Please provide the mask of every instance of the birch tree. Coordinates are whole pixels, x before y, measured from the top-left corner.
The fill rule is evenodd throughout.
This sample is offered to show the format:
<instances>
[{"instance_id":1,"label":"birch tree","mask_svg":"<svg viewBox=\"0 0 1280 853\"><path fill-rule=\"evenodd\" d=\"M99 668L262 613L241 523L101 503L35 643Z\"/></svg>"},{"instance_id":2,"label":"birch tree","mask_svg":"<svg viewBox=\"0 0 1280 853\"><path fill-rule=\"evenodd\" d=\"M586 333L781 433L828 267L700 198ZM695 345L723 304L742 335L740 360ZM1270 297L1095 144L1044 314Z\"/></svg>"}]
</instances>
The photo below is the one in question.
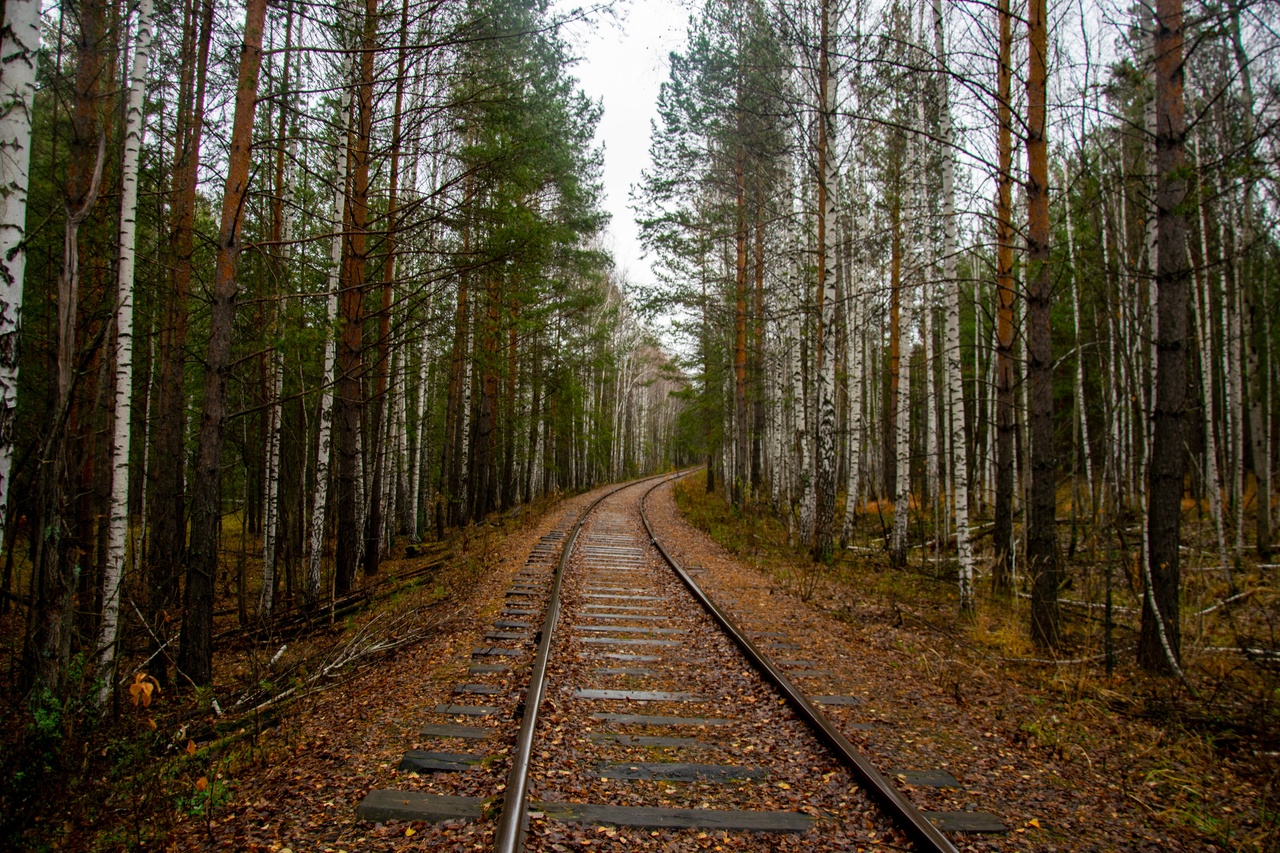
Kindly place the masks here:
<instances>
[{"instance_id":1,"label":"birch tree","mask_svg":"<svg viewBox=\"0 0 1280 853\"><path fill-rule=\"evenodd\" d=\"M820 105L817 148L818 198L818 218L817 223L819 288L817 303L820 325L817 344L817 393L818 415L815 462L816 510L813 556L818 561L830 561L833 549L833 531L836 491L835 458L836 408L835 396L837 240L835 236L837 173L835 143L836 82L832 68L834 29L833 0L822 0L820 14L819 97Z\"/></svg>"},{"instance_id":2,"label":"birch tree","mask_svg":"<svg viewBox=\"0 0 1280 853\"><path fill-rule=\"evenodd\" d=\"M26 222L31 150L32 118L40 37L40 1L36 0L7 0L4 6L3 38L0 44L0 214L0 545L5 541L12 470L14 421L17 404L21 313L27 254L26 241Z\"/></svg>"},{"instance_id":3,"label":"birch tree","mask_svg":"<svg viewBox=\"0 0 1280 853\"><path fill-rule=\"evenodd\" d=\"M945 59L944 22L941 0L933 0L935 52L942 153L942 193L944 238L942 259L945 294L945 354L946 396L950 426L950 444L953 457L953 502L959 569L958 573L959 605L962 613L971 613L975 608L973 581L973 557L969 532L968 461L964 414L960 336L960 282L957 275L958 246L955 203L954 155L949 100L949 77Z\"/></svg>"},{"instance_id":4,"label":"birch tree","mask_svg":"<svg viewBox=\"0 0 1280 853\"><path fill-rule=\"evenodd\" d=\"M121 172L122 193L118 251L116 314L115 418L111 456L112 484L106 563L103 585L102 619L98 645L100 650L99 675L102 682L98 697L99 704L104 704L113 690L115 653L119 618L120 591L125 571L129 521L129 451L131 444L132 404L134 274L136 261L138 170L144 132L143 106L153 37L153 0L140 0L126 117L124 157Z\"/></svg>"}]
</instances>

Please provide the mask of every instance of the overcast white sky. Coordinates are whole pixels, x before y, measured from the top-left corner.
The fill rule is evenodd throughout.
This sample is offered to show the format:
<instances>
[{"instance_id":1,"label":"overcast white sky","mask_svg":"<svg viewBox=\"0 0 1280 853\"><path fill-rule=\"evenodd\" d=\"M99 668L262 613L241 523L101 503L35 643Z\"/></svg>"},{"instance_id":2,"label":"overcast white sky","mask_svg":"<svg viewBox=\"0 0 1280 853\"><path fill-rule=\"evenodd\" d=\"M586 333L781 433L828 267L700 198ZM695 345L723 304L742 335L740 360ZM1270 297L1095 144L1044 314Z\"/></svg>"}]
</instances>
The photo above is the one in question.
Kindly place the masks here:
<instances>
[{"instance_id":1,"label":"overcast white sky","mask_svg":"<svg viewBox=\"0 0 1280 853\"><path fill-rule=\"evenodd\" d=\"M569 35L582 61L573 69L587 95L603 101L604 112L596 137L605 147L603 183L605 192L604 207L613 216L608 229L618 274L631 284L653 282L650 261L642 258L643 252L629 202L630 190L648 164L650 122L656 115L656 104L660 86L667 78L669 52L682 49L691 5L689 0L625 0L619 3L617 20L604 20L592 28L579 26Z\"/></svg>"}]
</instances>

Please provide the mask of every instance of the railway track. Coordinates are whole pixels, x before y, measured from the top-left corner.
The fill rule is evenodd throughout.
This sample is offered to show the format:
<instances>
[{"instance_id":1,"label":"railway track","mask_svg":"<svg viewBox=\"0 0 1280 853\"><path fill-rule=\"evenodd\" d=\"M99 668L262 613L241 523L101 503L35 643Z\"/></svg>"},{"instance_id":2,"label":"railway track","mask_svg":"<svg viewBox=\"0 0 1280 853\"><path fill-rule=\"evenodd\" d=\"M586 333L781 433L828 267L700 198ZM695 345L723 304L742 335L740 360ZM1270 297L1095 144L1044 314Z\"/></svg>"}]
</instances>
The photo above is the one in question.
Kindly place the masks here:
<instances>
[{"instance_id":1,"label":"railway track","mask_svg":"<svg viewBox=\"0 0 1280 853\"><path fill-rule=\"evenodd\" d=\"M690 848L709 838L764 849L842 847L861 839L932 852L956 849L925 815L821 713L820 706L859 704L854 696L806 696L784 670L807 662L770 659L770 653L786 651L785 638L747 634L701 591L693 574L674 562L644 515L644 499L667 479L661 476L614 488L577 515L566 515L536 546L506 592L505 603L483 645L474 648L467 683L455 686L455 701L441 703L401 762L403 787L371 791L356 811L366 821L480 821L494 826L490 844L496 851L559 850L586 830L596 846L632 849L648 836L687 835Z\"/></svg>"}]
</instances>

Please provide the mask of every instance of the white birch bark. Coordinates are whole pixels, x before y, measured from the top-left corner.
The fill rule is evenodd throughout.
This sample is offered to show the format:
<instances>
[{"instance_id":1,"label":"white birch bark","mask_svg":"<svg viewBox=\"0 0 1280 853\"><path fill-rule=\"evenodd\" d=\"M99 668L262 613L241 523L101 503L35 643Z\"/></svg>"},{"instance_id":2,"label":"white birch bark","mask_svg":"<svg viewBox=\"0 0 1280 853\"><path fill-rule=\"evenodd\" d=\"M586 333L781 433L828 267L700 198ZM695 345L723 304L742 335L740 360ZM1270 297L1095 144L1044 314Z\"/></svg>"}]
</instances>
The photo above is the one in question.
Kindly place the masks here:
<instances>
[{"instance_id":1,"label":"white birch bark","mask_svg":"<svg viewBox=\"0 0 1280 853\"><path fill-rule=\"evenodd\" d=\"M899 343L903 366L901 372L897 407L893 413L896 454L894 512L891 547L905 562L910 494L910 400L911 380L909 336L904 332L913 326L913 295L905 282L901 285L903 293L901 304L902 317L899 325L903 333Z\"/></svg>"},{"instance_id":2,"label":"white birch bark","mask_svg":"<svg viewBox=\"0 0 1280 853\"><path fill-rule=\"evenodd\" d=\"M139 0L136 44L131 71L121 178L122 195L119 236L116 317L115 415L110 467L112 474L106 557L103 581L102 618L99 637L99 705L105 704L113 691L116 641L118 632L120 593L125 571L129 517L129 451L131 442L133 353L133 292L136 255L136 221L139 162L144 131L144 97L153 36L153 0ZM9 74L7 62L3 74Z\"/></svg>"},{"instance_id":3,"label":"white birch bark","mask_svg":"<svg viewBox=\"0 0 1280 853\"><path fill-rule=\"evenodd\" d=\"M960 337L960 282L957 275L957 257L958 249L954 179L954 152L952 146L952 128L949 110L949 87L944 48L944 26L941 0L933 0L935 48L941 141L943 148L942 175L942 195L944 238L942 262L945 293L945 353L946 399L949 413L954 471L952 492L959 568L958 573L959 606L962 613L971 613L975 606L973 583L973 559L968 516L967 446L965 436Z\"/></svg>"},{"instance_id":4,"label":"white birch bark","mask_svg":"<svg viewBox=\"0 0 1280 853\"><path fill-rule=\"evenodd\" d=\"M1205 485L1209 494L1211 518L1214 524L1220 564L1227 573L1227 579L1231 582L1231 566L1226 549L1222 502L1222 487L1217 457L1217 444L1214 430L1215 422L1215 403L1213 389L1213 343L1209 320L1211 307L1208 280L1212 267L1210 263L1205 206L1197 203L1199 218L1202 274L1198 278L1194 299L1195 319L1199 342L1205 440ZM1194 148L1198 180L1200 159L1198 140Z\"/></svg>"},{"instance_id":5,"label":"white birch bark","mask_svg":"<svg viewBox=\"0 0 1280 853\"><path fill-rule=\"evenodd\" d=\"M307 581L307 594L310 601L318 601L321 593L321 563L326 512L326 498L332 449L332 409L335 387L336 343L332 330L337 321L343 235L343 205L349 162L346 143L346 131L351 121L352 96L350 86L344 86L340 111L342 123L338 134L332 219L333 235L331 242L330 267L327 285L328 292L325 336L324 375L321 394L318 433L318 450L309 535L310 548Z\"/></svg>"},{"instance_id":6,"label":"white birch bark","mask_svg":"<svg viewBox=\"0 0 1280 853\"><path fill-rule=\"evenodd\" d=\"M1084 368L1080 326L1079 281L1075 251L1075 237L1069 197L1065 191L1067 177L1064 167L1063 180L1068 252L1068 263L1071 269L1071 291L1075 345L1075 359L1076 363L1075 380L1076 412L1080 432L1087 490L1089 497L1091 515L1093 511L1093 475L1089 427L1084 392Z\"/></svg>"},{"instance_id":7,"label":"white birch bark","mask_svg":"<svg viewBox=\"0 0 1280 853\"><path fill-rule=\"evenodd\" d=\"M1137 296L1133 283L1132 266L1129 259L1127 242L1128 228L1127 204L1122 187L1118 197L1119 218L1119 246L1116 250L1119 269L1117 288L1117 311L1119 330L1117 354L1120 366L1121 392L1120 421L1123 428L1119 449L1125 494L1131 497L1136 493L1134 470L1138 447L1133 415L1133 403L1141 393L1141 410L1146 411L1145 392L1138 387L1137 373L1141 368L1128 348L1132 339L1131 307Z\"/></svg>"},{"instance_id":8,"label":"white birch bark","mask_svg":"<svg viewBox=\"0 0 1280 853\"><path fill-rule=\"evenodd\" d=\"M0 43L0 544L4 541L12 463L13 428L17 402L18 351L24 278L27 255L25 241L32 129L31 125L40 37L40 1L36 0L9 0L4 5L3 39Z\"/></svg>"},{"instance_id":9,"label":"white birch bark","mask_svg":"<svg viewBox=\"0 0 1280 853\"><path fill-rule=\"evenodd\" d=\"M925 459L924 483L926 489L932 488L935 501L942 490L942 484L938 481L937 448L933 400L937 392L934 374L933 329L934 285L932 281L934 258L933 247L927 229L920 227L919 232L920 237L922 282L921 297L921 321L923 368L922 424ZM930 213L927 160L923 139L916 139L917 169L921 179L919 186L919 219L922 224L928 221ZM923 133L926 126L923 98L916 101L918 126ZM925 29L924 18L926 5L921 3L920 43L923 47Z\"/></svg>"},{"instance_id":10,"label":"white birch bark","mask_svg":"<svg viewBox=\"0 0 1280 853\"><path fill-rule=\"evenodd\" d=\"M407 533L410 542L417 542L421 538L417 526L422 507L421 469L421 460L425 457L423 444L427 436L426 417L430 403L429 370L431 355L431 334L424 334L420 358L417 407L416 431L417 439L412 449L411 474L409 499L410 509L410 521Z\"/></svg>"},{"instance_id":11,"label":"white birch bark","mask_svg":"<svg viewBox=\"0 0 1280 853\"><path fill-rule=\"evenodd\" d=\"M818 410L815 451L816 496L816 529L815 556L824 560L830 553L836 487L835 456L836 405L835 401L837 241L835 235L837 220L835 197L838 190L838 179L835 156L837 84L832 67L835 60L833 46L836 26L832 0L822 0L824 42L821 46L823 79L819 82L825 101L820 105L821 139L819 171L823 202L819 214L822 218L822 245L817 248L823 255L823 275L819 287L821 329L817 354L816 399Z\"/></svg>"},{"instance_id":12,"label":"white birch bark","mask_svg":"<svg viewBox=\"0 0 1280 853\"><path fill-rule=\"evenodd\" d=\"M279 354L273 350L270 355L272 370L271 400L267 414L267 434L268 444L265 455L262 589L260 593L259 612L260 616L267 616L272 612L275 583L275 558L278 523L278 479L281 435L280 396L282 390L283 368Z\"/></svg>"},{"instance_id":13,"label":"white birch bark","mask_svg":"<svg viewBox=\"0 0 1280 853\"><path fill-rule=\"evenodd\" d=\"M408 360L403 352L404 344L402 340L398 347L397 352L400 369L392 374L398 378L393 386L396 446L395 488L393 494L396 504L398 518L395 529L403 532L407 526L406 522L407 510L412 505L408 501L409 458L407 419L407 386L403 380L408 368Z\"/></svg>"},{"instance_id":14,"label":"white birch bark","mask_svg":"<svg viewBox=\"0 0 1280 853\"><path fill-rule=\"evenodd\" d=\"M848 356L848 446L845 518L843 528L843 537L846 542L851 538L856 520L860 489L860 463L863 427L862 420L862 390L864 363L860 346L862 317L859 310L863 299L860 269L852 264L847 297L847 339L846 344Z\"/></svg>"},{"instance_id":15,"label":"white birch bark","mask_svg":"<svg viewBox=\"0 0 1280 853\"><path fill-rule=\"evenodd\" d=\"M1242 310L1239 281L1233 265L1227 267L1222 302L1224 328L1228 330L1228 342L1225 364L1227 380L1229 422L1232 442L1234 517L1236 524L1235 559L1238 563L1243 556L1244 538L1244 499L1246 483L1243 430L1244 391L1241 366L1243 361L1242 348L1243 337L1241 316ZM1238 244L1234 229L1232 229L1232 255L1238 255ZM1227 217L1229 221L1233 214L1228 195Z\"/></svg>"}]
</instances>

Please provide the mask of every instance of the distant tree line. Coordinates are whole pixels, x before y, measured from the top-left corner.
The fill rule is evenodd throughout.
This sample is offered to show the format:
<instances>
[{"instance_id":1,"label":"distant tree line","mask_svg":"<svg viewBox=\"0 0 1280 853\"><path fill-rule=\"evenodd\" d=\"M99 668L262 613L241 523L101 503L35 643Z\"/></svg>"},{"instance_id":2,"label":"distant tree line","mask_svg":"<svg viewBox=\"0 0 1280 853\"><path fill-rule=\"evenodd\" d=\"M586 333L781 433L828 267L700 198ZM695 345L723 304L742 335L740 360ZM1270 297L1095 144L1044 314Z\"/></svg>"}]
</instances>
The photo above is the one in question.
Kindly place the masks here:
<instances>
[{"instance_id":1,"label":"distant tree line","mask_svg":"<svg viewBox=\"0 0 1280 853\"><path fill-rule=\"evenodd\" d=\"M636 316L597 239L606 219L599 206L601 153L592 140L601 109L578 89L562 28L582 14L515 0L350 3L72 0L44 8L35 0L6 3L0 114L0 170L5 192L0 320L0 490L4 537L3 604L26 617L18 681L36 704L81 694L105 703L120 680L118 649L163 684L202 685L211 682L215 602L233 602L242 625L343 595L380 569L397 544L432 538L559 490L575 490L671 465L683 382Z\"/></svg>"},{"instance_id":2,"label":"distant tree line","mask_svg":"<svg viewBox=\"0 0 1280 853\"><path fill-rule=\"evenodd\" d=\"M678 303L693 384L689 413L701 417L694 450L708 461L708 489L721 477L733 503L769 505L821 563L842 544L864 546L868 526L899 567L913 547L928 547L954 567L961 612L972 613L979 579L997 596L1029 595L1029 633L1042 647L1058 647L1064 638L1059 596L1078 543L1133 555L1143 615L1137 657L1149 669L1180 674L1180 548L1187 506L1207 505L1216 569L1231 580L1248 548L1266 565L1272 546L1276 452L1277 124L1276 9L1264 4L1107 4L884 2L725 0L706 3L689 21L687 48L674 55L636 211L664 273L648 304Z\"/></svg>"}]
</instances>

